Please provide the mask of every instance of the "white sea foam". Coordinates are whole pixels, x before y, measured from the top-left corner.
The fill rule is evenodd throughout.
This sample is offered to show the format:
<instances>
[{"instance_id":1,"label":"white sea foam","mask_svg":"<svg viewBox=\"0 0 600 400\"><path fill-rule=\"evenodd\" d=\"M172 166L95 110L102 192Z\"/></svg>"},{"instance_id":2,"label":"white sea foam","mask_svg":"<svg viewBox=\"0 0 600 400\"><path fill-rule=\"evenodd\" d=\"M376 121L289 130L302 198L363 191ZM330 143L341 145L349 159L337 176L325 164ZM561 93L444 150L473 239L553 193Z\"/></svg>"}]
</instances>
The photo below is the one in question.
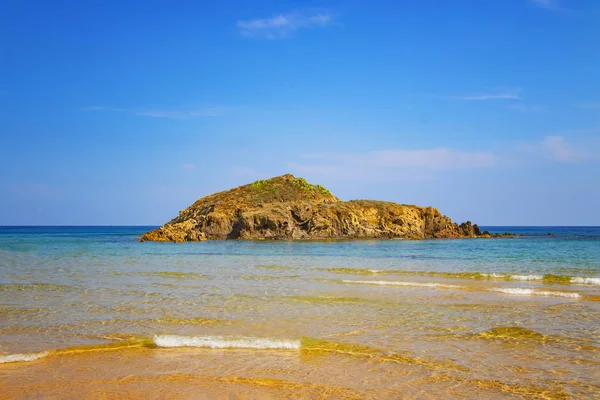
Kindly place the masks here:
<instances>
[{"instance_id":1,"label":"white sea foam","mask_svg":"<svg viewBox=\"0 0 600 400\"><path fill-rule=\"evenodd\" d=\"M439 283L415 282L391 281L365 281L359 280L361 281L351 280L343 280L344 283L358 284L381 285L401 286L416 287L428 287L451 288L461 288L457 285L443 284Z\"/></svg>"},{"instance_id":2,"label":"white sea foam","mask_svg":"<svg viewBox=\"0 0 600 400\"><path fill-rule=\"evenodd\" d=\"M579 284L583 284L600 285L600 278L579 277L573 277L570 282L572 283Z\"/></svg>"},{"instance_id":3,"label":"white sea foam","mask_svg":"<svg viewBox=\"0 0 600 400\"><path fill-rule=\"evenodd\" d=\"M24 362L33 361L47 356L50 352L39 352L41 353L18 354L14 354L10 355L0 356L0 364L7 363L20 362Z\"/></svg>"},{"instance_id":4,"label":"white sea foam","mask_svg":"<svg viewBox=\"0 0 600 400\"><path fill-rule=\"evenodd\" d=\"M494 279L506 279L520 281L544 281L544 275L536 275L532 274L528 275L513 275L497 273L481 273L482 276ZM575 284L579 284L600 285L600 278L596 277L572 277L569 282Z\"/></svg>"},{"instance_id":5,"label":"white sea foam","mask_svg":"<svg viewBox=\"0 0 600 400\"><path fill-rule=\"evenodd\" d=\"M510 278L511 280L528 281L539 281L543 280L543 276L541 275L511 275Z\"/></svg>"},{"instance_id":6,"label":"white sea foam","mask_svg":"<svg viewBox=\"0 0 600 400\"><path fill-rule=\"evenodd\" d=\"M482 273L481 275L485 277L487 277L497 279L504 279L508 276L506 274L488 273Z\"/></svg>"},{"instance_id":7,"label":"white sea foam","mask_svg":"<svg viewBox=\"0 0 600 400\"><path fill-rule=\"evenodd\" d=\"M524 288L493 288L489 290L503 293L512 295L531 296L550 296L559 297L574 298L578 298L581 296L577 293L566 292L552 291L537 291L532 289Z\"/></svg>"},{"instance_id":8,"label":"white sea foam","mask_svg":"<svg viewBox=\"0 0 600 400\"><path fill-rule=\"evenodd\" d=\"M505 279L523 281L539 281L543 280L543 276L541 275L513 275L498 273L484 273L480 275L490 278L497 279Z\"/></svg>"},{"instance_id":9,"label":"white sea foam","mask_svg":"<svg viewBox=\"0 0 600 400\"><path fill-rule=\"evenodd\" d=\"M160 347L204 347L216 349L235 348L258 349L299 349L301 345L300 340L286 340L262 338L242 337L235 338L219 336L189 336L167 335L156 335L153 340L156 345Z\"/></svg>"}]
</instances>

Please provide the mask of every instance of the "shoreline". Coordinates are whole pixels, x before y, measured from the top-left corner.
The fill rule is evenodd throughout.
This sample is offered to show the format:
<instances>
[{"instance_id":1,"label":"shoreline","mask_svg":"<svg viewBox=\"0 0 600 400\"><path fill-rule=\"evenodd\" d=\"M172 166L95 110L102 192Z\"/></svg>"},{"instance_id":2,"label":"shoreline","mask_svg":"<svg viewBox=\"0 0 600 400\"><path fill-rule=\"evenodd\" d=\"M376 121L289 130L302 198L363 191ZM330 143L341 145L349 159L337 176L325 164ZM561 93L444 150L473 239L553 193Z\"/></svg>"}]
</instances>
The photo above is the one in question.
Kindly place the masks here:
<instances>
[{"instance_id":1,"label":"shoreline","mask_svg":"<svg viewBox=\"0 0 600 400\"><path fill-rule=\"evenodd\" d=\"M563 399L568 397L566 392L559 386L522 382L518 379L507 381L486 379L467 369L442 368L423 362L415 362L400 356L384 356L379 360L373 358L373 354L359 354L361 347L349 346L344 348L306 352L299 350L200 349L194 348L161 349L135 348L60 354L53 357L24 363L0 365L0 381L3 391L1 397L12 398L27 397L44 398L67 397L71 398L110 397L117 395L121 398L175 398L206 399L233 396L240 399L249 398L359 398L371 399L404 396L433 399L443 396L447 398L460 398L465 396L493 398L511 394L530 398ZM368 370L376 380L371 381L363 379Z\"/></svg>"},{"instance_id":2,"label":"shoreline","mask_svg":"<svg viewBox=\"0 0 600 400\"><path fill-rule=\"evenodd\" d=\"M308 243L331 242L365 242L388 241L413 241L417 242L422 241L450 241L483 239L512 239L529 236L524 234L510 234L499 234L495 236L456 237L426 238L385 237L378 237L372 238L366 237L348 238L350 237L332 238L301 238L297 239L279 238L256 238L214 239L192 240L177 241L169 240L148 240L141 237L136 237L136 242L167 243L173 243L177 244L188 243L215 242L223 241L230 242L289 242Z\"/></svg>"}]
</instances>

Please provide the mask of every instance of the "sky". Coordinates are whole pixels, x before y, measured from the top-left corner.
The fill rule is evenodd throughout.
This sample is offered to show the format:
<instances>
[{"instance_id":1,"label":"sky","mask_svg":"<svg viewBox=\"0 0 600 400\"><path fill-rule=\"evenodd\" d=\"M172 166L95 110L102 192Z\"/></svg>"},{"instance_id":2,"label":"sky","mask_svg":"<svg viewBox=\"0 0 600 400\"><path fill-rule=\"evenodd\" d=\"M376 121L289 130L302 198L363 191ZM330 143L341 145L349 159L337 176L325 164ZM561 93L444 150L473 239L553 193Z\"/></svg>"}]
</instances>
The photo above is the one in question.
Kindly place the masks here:
<instances>
[{"instance_id":1,"label":"sky","mask_svg":"<svg viewBox=\"0 0 600 400\"><path fill-rule=\"evenodd\" d=\"M259 179L290 173L326 187L342 199L374 199L436 207L456 221L470 220L481 225L600 225L600 3L596 0L337 0L269 0L175 1L65 0L60 2L7 0L0 2L0 225L161 225L198 198Z\"/></svg>"}]
</instances>

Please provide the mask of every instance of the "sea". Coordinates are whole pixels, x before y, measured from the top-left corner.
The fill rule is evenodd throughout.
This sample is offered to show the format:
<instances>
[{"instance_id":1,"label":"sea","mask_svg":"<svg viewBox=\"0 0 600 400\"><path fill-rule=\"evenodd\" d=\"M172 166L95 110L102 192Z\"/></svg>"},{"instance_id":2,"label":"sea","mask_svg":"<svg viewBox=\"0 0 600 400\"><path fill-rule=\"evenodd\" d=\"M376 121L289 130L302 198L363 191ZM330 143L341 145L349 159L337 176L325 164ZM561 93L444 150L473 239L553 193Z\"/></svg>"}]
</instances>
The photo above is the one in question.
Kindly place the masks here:
<instances>
[{"instance_id":1,"label":"sea","mask_svg":"<svg viewBox=\"0 0 600 400\"><path fill-rule=\"evenodd\" d=\"M496 239L321 241L209 241L183 244L139 242L136 238L153 227L118 227L0 227L0 398L100 398L255 399L272 398L408 399L600 398L600 227L481 227L494 233L512 232L523 236Z\"/></svg>"}]
</instances>

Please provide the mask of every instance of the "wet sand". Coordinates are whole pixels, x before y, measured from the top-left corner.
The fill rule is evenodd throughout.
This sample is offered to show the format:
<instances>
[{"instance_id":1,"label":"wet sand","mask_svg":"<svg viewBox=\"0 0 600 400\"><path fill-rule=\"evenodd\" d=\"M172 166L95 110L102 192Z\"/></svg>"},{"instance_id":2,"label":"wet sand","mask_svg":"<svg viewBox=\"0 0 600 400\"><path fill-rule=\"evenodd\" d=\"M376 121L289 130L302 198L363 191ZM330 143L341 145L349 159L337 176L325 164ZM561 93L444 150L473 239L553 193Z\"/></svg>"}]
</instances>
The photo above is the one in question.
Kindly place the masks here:
<instances>
[{"instance_id":1,"label":"wet sand","mask_svg":"<svg viewBox=\"0 0 600 400\"><path fill-rule=\"evenodd\" d=\"M518 398L565 399L570 397L558 384L554 387L545 382L543 387L525 383L507 383L497 380L476 379L467 369L442 367L427 363L414 363L407 359L352 352L352 348L296 350L201 349L197 348L169 349L130 348L80 351L54 355L36 361L3 365L0 370L1 399L78 398L113 399L277 399L315 399L328 398L351 399L413 398L428 399L451 398ZM582 392L581 396L593 395L593 391ZM556 381L560 382L560 371L556 371Z\"/></svg>"}]
</instances>

